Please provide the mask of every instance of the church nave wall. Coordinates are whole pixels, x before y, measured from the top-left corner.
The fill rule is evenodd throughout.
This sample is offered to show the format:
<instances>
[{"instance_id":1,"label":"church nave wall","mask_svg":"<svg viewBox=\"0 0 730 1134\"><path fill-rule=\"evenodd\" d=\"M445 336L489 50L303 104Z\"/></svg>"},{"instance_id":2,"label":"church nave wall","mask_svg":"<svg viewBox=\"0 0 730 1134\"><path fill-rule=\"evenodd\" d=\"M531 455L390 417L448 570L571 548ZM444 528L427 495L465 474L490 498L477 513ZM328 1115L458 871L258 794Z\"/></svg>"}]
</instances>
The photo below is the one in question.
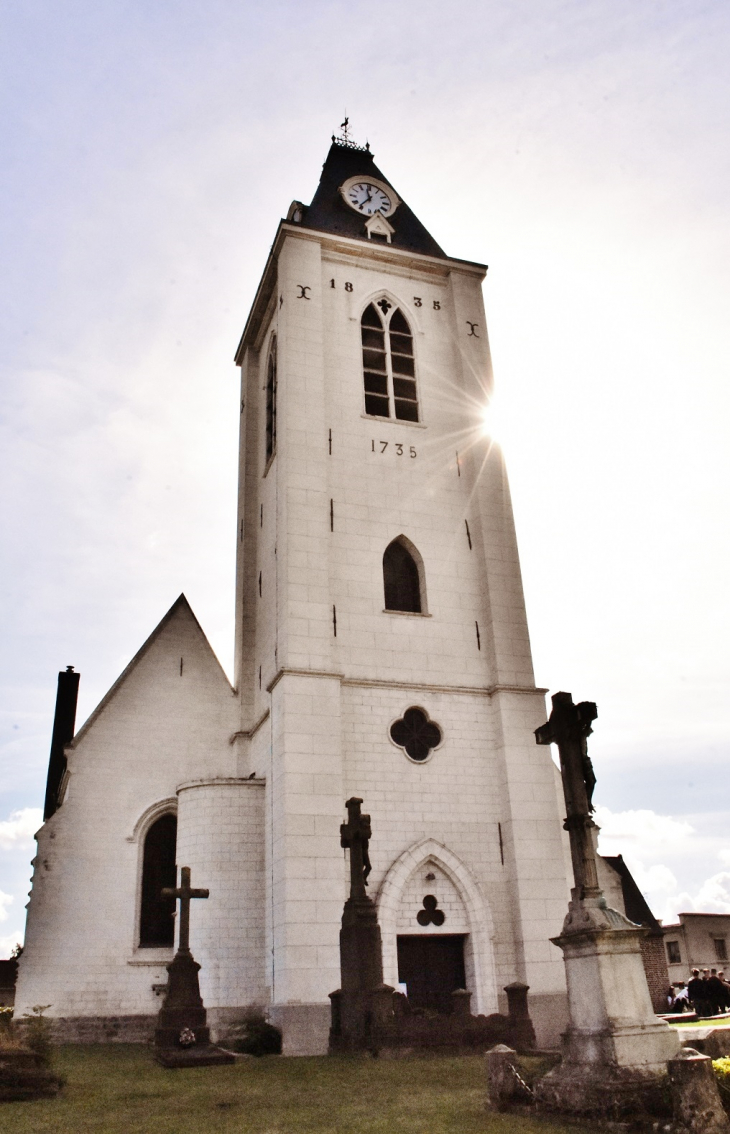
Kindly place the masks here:
<instances>
[{"instance_id":1,"label":"church nave wall","mask_svg":"<svg viewBox=\"0 0 730 1134\"><path fill-rule=\"evenodd\" d=\"M176 789L182 779L235 772L235 749L228 741L238 721L237 700L186 601L178 601L67 749L69 784L61 806L40 830L24 952L20 963L17 1004L21 1011L37 1003L50 1004L49 1017L124 1017L155 1013L160 1005L152 986L166 981L165 964L172 958L172 949L138 948L143 848L146 831L161 805L175 807Z\"/></svg>"}]
</instances>

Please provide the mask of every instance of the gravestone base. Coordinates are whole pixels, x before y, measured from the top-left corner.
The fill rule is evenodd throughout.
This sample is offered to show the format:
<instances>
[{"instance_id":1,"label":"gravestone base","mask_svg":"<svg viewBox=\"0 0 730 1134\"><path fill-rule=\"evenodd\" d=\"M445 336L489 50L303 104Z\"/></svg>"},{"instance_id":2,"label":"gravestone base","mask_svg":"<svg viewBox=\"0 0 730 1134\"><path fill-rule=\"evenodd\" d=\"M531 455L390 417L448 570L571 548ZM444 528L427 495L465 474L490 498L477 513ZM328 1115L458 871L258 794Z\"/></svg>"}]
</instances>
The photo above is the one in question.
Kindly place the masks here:
<instances>
[{"instance_id":1,"label":"gravestone base","mask_svg":"<svg viewBox=\"0 0 730 1134\"><path fill-rule=\"evenodd\" d=\"M570 1024L562 1038L563 1062L535 1085L535 1097L545 1108L576 1114L593 1114L617 1117L623 1114L654 1113L666 1106L667 1061L675 1056L680 1048L677 1032L654 1014L642 961L641 941L646 931L609 906L601 894L583 899L574 891L561 936L551 940L563 950L568 990Z\"/></svg>"},{"instance_id":2,"label":"gravestone base","mask_svg":"<svg viewBox=\"0 0 730 1134\"><path fill-rule=\"evenodd\" d=\"M340 955L342 988L330 994L332 1019L330 1034L330 1052L376 1051L379 1046L377 1037L381 1028L393 1015L394 988L383 983L382 968L382 943L376 908L372 900L367 896L351 897L345 902L340 933Z\"/></svg>"},{"instance_id":3,"label":"gravestone base","mask_svg":"<svg viewBox=\"0 0 730 1134\"><path fill-rule=\"evenodd\" d=\"M563 1066L591 1067L600 1072L602 1068L615 1066L643 1073L665 1074L667 1060L676 1056L680 1046L677 1031L655 1015L648 990L641 952L641 943L646 931L609 906L602 895L581 900L574 891L561 936L550 940L563 951L568 994L570 1024L563 1036Z\"/></svg>"},{"instance_id":4,"label":"gravestone base","mask_svg":"<svg viewBox=\"0 0 730 1134\"><path fill-rule=\"evenodd\" d=\"M564 1063L555 1068L536 1084L534 1090L536 1101L541 1109L573 1115L590 1115L611 1119L640 1115L660 1115L667 1107L666 1097L668 1086L666 1067L661 1071L614 1065L578 1064Z\"/></svg>"},{"instance_id":5,"label":"gravestone base","mask_svg":"<svg viewBox=\"0 0 730 1134\"><path fill-rule=\"evenodd\" d=\"M200 1045L196 1044L190 1048L174 1047L158 1048L155 1053L156 1061L166 1068L184 1068L230 1064L235 1062L235 1055L211 1044Z\"/></svg>"},{"instance_id":6,"label":"gravestone base","mask_svg":"<svg viewBox=\"0 0 730 1134\"><path fill-rule=\"evenodd\" d=\"M179 1068L212 1065L235 1062L235 1056L211 1044L206 1012L200 995L198 974L200 966L189 953L178 953L168 967L169 981L164 1003L159 1013L155 1037L155 1059L163 1066L169 1068ZM196 1041L189 1046L183 1046L180 1041L183 1030L193 1033Z\"/></svg>"}]
</instances>

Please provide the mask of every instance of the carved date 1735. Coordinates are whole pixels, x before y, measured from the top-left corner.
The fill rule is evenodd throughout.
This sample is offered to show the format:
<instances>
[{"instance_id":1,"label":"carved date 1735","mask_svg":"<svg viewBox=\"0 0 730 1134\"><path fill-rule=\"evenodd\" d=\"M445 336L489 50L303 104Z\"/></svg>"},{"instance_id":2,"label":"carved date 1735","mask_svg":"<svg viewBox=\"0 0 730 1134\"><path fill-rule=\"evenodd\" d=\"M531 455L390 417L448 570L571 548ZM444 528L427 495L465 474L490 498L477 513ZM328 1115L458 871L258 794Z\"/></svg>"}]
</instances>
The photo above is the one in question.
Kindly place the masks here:
<instances>
[{"instance_id":1,"label":"carved date 1735","mask_svg":"<svg viewBox=\"0 0 730 1134\"><path fill-rule=\"evenodd\" d=\"M398 456L404 455L405 447L403 443L391 443L387 441L378 441L379 449L376 449L376 440L371 439L371 451L383 454L388 448L390 444L392 444L395 451ZM408 447L410 458L417 458L417 453L416 448L412 445Z\"/></svg>"}]
</instances>

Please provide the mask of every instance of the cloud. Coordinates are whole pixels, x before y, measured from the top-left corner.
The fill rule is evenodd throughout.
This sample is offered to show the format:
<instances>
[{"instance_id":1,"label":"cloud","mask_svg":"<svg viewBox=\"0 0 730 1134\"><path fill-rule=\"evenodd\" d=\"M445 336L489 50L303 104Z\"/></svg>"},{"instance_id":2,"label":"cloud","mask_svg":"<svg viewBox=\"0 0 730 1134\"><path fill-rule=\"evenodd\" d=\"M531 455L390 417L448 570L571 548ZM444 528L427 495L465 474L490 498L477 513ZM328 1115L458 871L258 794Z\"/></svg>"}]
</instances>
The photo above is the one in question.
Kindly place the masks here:
<instances>
[{"instance_id":1,"label":"cloud","mask_svg":"<svg viewBox=\"0 0 730 1134\"><path fill-rule=\"evenodd\" d=\"M694 901L695 909L703 912L730 913L730 872L725 871L714 875L704 882Z\"/></svg>"},{"instance_id":2,"label":"cloud","mask_svg":"<svg viewBox=\"0 0 730 1134\"><path fill-rule=\"evenodd\" d=\"M0 848L5 850L16 849L31 849L34 844L33 836L43 822L43 814L40 808L27 807L11 813L8 819L0 822Z\"/></svg>"},{"instance_id":3,"label":"cloud","mask_svg":"<svg viewBox=\"0 0 730 1134\"><path fill-rule=\"evenodd\" d=\"M712 859L708 845L688 821L645 809L614 812L605 807L597 807L595 817L600 828L599 849L602 854L622 854L640 889L656 917L666 923L676 921L680 912L730 913L730 871L724 870L703 879L700 873L691 889L682 888L673 869L663 859L673 860L679 872L690 857L699 856L698 862L705 866ZM730 867L730 848L723 847L713 852L724 866Z\"/></svg>"},{"instance_id":4,"label":"cloud","mask_svg":"<svg viewBox=\"0 0 730 1134\"><path fill-rule=\"evenodd\" d=\"M601 852L610 854L621 853L629 848L633 850L641 845L646 845L655 851L658 846L670 846L676 849L677 843L690 837L694 832L694 828L687 821L660 814L648 809L630 810L619 812L612 812L607 807L597 806L594 818L601 830L600 839ZM615 843L617 850L612 849Z\"/></svg>"},{"instance_id":5,"label":"cloud","mask_svg":"<svg viewBox=\"0 0 730 1134\"><path fill-rule=\"evenodd\" d=\"M16 945L22 943L23 938L23 934L20 929L5 935L0 935L0 958L9 958Z\"/></svg>"},{"instance_id":6,"label":"cloud","mask_svg":"<svg viewBox=\"0 0 730 1134\"><path fill-rule=\"evenodd\" d=\"M0 921L6 921L9 915L6 907L13 903L14 899L13 896L2 891L0 891Z\"/></svg>"}]
</instances>

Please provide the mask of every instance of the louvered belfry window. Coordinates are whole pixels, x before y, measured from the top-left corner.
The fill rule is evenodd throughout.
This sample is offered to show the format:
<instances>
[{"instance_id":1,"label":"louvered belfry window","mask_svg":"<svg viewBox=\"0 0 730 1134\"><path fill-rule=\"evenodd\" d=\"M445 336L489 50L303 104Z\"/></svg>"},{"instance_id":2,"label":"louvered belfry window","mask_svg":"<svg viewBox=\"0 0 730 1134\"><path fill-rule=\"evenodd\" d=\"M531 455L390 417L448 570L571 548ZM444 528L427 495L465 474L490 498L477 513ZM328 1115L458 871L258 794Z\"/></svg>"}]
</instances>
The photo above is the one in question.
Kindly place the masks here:
<instances>
[{"instance_id":1,"label":"louvered belfry window","mask_svg":"<svg viewBox=\"0 0 730 1134\"><path fill-rule=\"evenodd\" d=\"M361 321L366 414L373 416L394 418L406 421L419 422L419 415L415 376L413 337L408 323L401 311L384 299L365 308Z\"/></svg>"}]
</instances>

